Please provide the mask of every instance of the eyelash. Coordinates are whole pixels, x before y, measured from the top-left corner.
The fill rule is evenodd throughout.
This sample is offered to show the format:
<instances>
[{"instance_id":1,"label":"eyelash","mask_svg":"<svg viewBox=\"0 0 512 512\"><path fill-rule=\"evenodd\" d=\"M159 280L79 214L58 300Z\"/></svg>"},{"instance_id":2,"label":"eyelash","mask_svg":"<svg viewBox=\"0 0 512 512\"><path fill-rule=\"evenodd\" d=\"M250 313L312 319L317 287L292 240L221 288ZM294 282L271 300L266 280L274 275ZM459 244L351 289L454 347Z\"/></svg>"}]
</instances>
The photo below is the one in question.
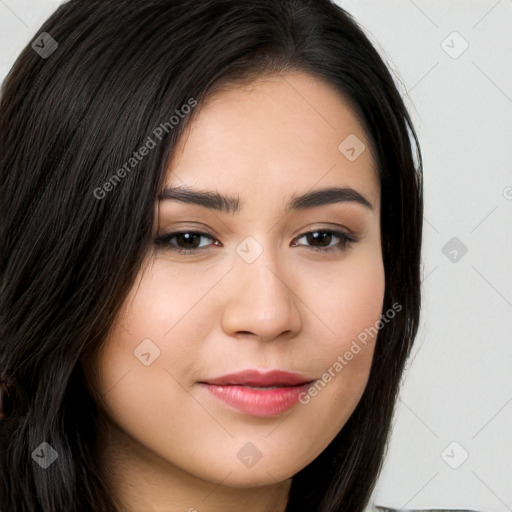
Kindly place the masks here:
<instances>
[{"instance_id":1,"label":"eyelash","mask_svg":"<svg viewBox=\"0 0 512 512\"><path fill-rule=\"evenodd\" d=\"M209 245L205 248L186 249L171 245L169 241L179 235L187 234L214 239L213 235L207 233L195 231L179 231L177 232L167 233L155 239L155 244L159 246L167 246L164 248L180 254L185 255L197 254L201 251L208 250ZM320 233L326 233L338 237L341 241L336 245L323 248L321 247L309 247L315 252L324 252L328 253L333 252L341 252L345 250L353 244L357 242L357 239L350 235L342 231L326 229L320 229L298 235L297 240L309 234Z\"/></svg>"}]
</instances>

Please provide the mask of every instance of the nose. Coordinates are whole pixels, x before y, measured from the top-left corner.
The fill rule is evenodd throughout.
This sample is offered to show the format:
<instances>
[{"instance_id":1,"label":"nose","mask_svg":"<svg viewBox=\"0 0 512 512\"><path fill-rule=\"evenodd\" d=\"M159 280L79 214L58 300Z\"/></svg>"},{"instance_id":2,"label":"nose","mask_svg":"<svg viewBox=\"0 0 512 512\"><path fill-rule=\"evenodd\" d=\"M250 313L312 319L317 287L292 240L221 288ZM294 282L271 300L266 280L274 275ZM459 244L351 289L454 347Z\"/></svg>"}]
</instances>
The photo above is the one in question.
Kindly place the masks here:
<instances>
[{"instance_id":1,"label":"nose","mask_svg":"<svg viewBox=\"0 0 512 512\"><path fill-rule=\"evenodd\" d=\"M235 258L234 267L221 293L225 296L222 320L222 328L228 335L236 337L252 336L265 341L270 341L282 337L291 338L299 332L302 326L302 320L298 306L301 302L291 287L293 280L289 269L284 269L283 264L279 265L275 254L271 254L270 250L265 250L254 262L248 263L241 258Z\"/></svg>"}]
</instances>

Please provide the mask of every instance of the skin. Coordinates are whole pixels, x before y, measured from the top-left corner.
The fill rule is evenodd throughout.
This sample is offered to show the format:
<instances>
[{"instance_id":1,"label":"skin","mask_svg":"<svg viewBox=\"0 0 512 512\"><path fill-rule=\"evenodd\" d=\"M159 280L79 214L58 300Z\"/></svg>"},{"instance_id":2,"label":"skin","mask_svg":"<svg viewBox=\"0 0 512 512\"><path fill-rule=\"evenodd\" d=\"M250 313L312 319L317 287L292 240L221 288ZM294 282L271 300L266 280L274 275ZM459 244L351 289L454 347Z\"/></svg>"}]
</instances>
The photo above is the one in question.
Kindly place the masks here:
<instances>
[{"instance_id":1,"label":"skin","mask_svg":"<svg viewBox=\"0 0 512 512\"><path fill-rule=\"evenodd\" d=\"M216 93L197 113L174 154L167 176L166 187L184 185L240 197L240 213L230 214L172 200L156 202L155 238L169 232L205 232L213 237L196 241L197 255L181 255L170 250L181 242L177 239L148 252L146 260L106 343L87 366L89 384L101 401L106 423L97 446L97 459L104 481L111 487L123 511L143 511L284 511L292 477L320 454L342 428L360 400L368 378L376 339L372 339L307 405L298 404L283 413L265 418L251 416L229 406L198 385L198 381L249 368L291 370L319 379L348 350L357 335L380 319L384 294L384 274L380 238L380 185L369 148L351 162L337 148L348 135L354 134L370 148L364 129L342 97L326 83L298 71L269 76ZM330 187L352 187L372 204L373 210L352 201L283 213L290 196ZM340 246L336 235L322 244L303 235L331 228L354 234L358 241L335 252L314 251L313 247ZM161 354L147 367L133 354L143 339L151 339ZM248 264L235 250L250 235L264 250L254 262ZM236 455L250 441L263 456L251 467L246 467Z\"/></svg>"}]
</instances>

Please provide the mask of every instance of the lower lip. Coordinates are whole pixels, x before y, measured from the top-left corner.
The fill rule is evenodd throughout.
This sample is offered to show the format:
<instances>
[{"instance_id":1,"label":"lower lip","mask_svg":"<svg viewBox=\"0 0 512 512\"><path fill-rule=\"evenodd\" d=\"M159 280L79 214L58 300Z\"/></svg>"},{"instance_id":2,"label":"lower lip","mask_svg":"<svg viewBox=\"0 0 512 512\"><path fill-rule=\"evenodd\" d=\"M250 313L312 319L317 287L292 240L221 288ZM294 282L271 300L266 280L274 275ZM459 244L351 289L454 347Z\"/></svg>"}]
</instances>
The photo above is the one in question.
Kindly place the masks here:
<instances>
[{"instance_id":1,"label":"lower lip","mask_svg":"<svg viewBox=\"0 0 512 512\"><path fill-rule=\"evenodd\" d=\"M260 417L268 417L277 415L289 409L298 403L300 394L308 391L310 383L299 386L287 387L283 387L272 389L263 389L259 390L242 386L232 385L215 385L204 383L200 383L210 392L218 398L237 409L249 415Z\"/></svg>"}]
</instances>

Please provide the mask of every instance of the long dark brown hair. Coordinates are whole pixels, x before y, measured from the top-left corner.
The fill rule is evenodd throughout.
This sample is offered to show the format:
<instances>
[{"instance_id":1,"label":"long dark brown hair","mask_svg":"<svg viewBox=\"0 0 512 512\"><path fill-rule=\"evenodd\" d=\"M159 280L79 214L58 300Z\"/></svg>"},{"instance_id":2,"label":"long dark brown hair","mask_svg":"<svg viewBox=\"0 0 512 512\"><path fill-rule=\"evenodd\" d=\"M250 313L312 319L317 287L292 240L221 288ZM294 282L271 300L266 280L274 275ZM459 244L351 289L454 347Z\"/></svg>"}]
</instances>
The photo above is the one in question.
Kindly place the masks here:
<instances>
[{"instance_id":1,"label":"long dark brown hair","mask_svg":"<svg viewBox=\"0 0 512 512\"><path fill-rule=\"evenodd\" d=\"M104 187L154 130L194 98L199 108L215 89L276 71L302 70L334 86L362 120L376 156L381 188L381 234L385 279L384 312L397 302L403 309L379 331L369 381L359 404L342 430L317 458L293 477L287 512L358 512L364 510L380 470L403 367L418 328L420 309L420 260L423 205L421 151L408 112L385 63L350 14L328 0L70 0L59 7L34 36L47 32L59 45L55 49L46 35L38 47L49 50L45 56L27 44L2 85L0 105L0 379L19 389L16 413L0 422L1 450L0 512L113 512L117 510L105 483L100 480L93 453L99 414L94 401L86 389L80 361L104 341L152 243L155 200L161 188L174 147L190 121L189 115L163 133L162 142L118 183ZM31 453L45 441L60 455L47 470L34 462ZM109 192L98 198L98 187Z\"/></svg>"}]
</instances>

